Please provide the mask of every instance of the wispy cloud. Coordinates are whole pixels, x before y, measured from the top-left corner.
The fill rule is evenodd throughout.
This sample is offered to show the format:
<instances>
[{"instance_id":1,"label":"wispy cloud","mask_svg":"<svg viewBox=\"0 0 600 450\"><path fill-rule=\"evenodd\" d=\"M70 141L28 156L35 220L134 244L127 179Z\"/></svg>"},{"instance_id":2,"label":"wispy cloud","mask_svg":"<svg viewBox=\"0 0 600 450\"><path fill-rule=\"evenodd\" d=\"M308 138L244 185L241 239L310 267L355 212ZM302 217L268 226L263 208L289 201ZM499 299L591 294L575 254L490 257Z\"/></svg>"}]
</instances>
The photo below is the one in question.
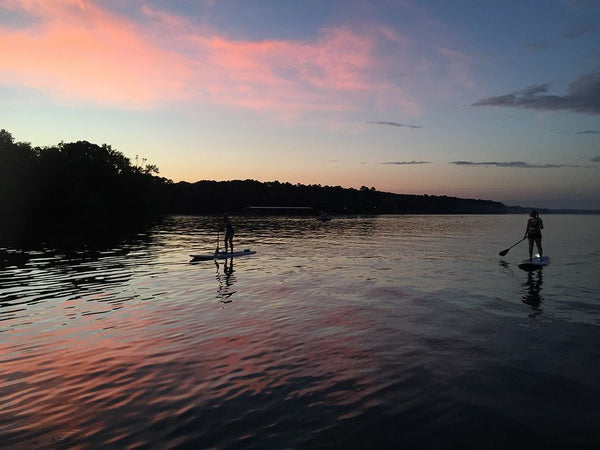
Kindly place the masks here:
<instances>
[{"instance_id":1,"label":"wispy cloud","mask_svg":"<svg viewBox=\"0 0 600 450\"><path fill-rule=\"evenodd\" d=\"M534 53L542 52L550 49L554 46L546 42L537 41L539 42L530 42L524 45L525 50Z\"/></svg>"},{"instance_id":2,"label":"wispy cloud","mask_svg":"<svg viewBox=\"0 0 600 450\"><path fill-rule=\"evenodd\" d=\"M576 134L600 134L600 130L584 130L576 132Z\"/></svg>"},{"instance_id":3,"label":"wispy cloud","mask_svg":"<svg viewBox=\"0 0 600 450\"><path fill-rule=\"evenodd\" d=\"M0 6L15 13L33 18L17 28L0 25L0 83L30 87L42 91L56 102L63 104L88 104L127 109L151 109L167 103L180 102L219 106L257 111L279 117L309 114L315 112L333 113L359 111L368 103L397 108L409 115L419 115L419 106L393 81L381 74L381 67L388 67L381 48L392 45L407 45L400 34L379 25L359 31L342 25L323 28L305 40L245 40L224 35L206 26L193 23L183 17L146 4L127 17L107 8L111 3L97 0L57 1L25 0L0 0Z\"/></svg>"},{"instance_id":4,"label":"wispy cloud","mask_svg":"<svg viewBox=\"0 0 600 450\"><path fill-rule=\"evenodd\" d=\"M562 0L562 4L563 3L575 9L583 10L591 8L597 3L597 0Z\"/></svg>"},{"instance_id":5,"label":"wispy cloud","mask_svg":"<svg viewBox=\"0 0 600 450\"><path fill-rule=\"evenodd\" d=\"M389 121L372 121L367 123L371 124L384 125L386 126L399 127L411 128L416 129L423 128L423 127L419 125L405 124Z\"/></svg>"},{"instance_id":6,"label":"wispy cloud","mask_svg":"<svg viewBox=\"0 0 600 450\"><path fill-rule=\"evenodd\" d=\"M428 161L390 161L386 162L382 162L381 164L386 165L413 165L430 164L430 162Z\"/></svg>"},{"instance_id":7,"label":"wispy cloud","mask_svg":"<svg viewBox=\"0 0 600 450\"><path fill-rule=\"evenodd\" d=\"M460 161L454 161L450 163L452 164L462 166L485 166L489 167L489 166L517 168L551 169L558 168L570 168L593 167L591 166L574 165L562 164L545 164L541 165L537 164L533 164L521 161L498 162L494 161L482 162Z\"/></svg>"},{"instance_id":8,"label":"wispy cloud","mask_svg":"<svg viewBox=\"0 0 600 450\"><path fill-rule=\"evenodd\" d=\"M549 111L558 110L568 110L581 113L590 114L600 114L600 72L596 72L581 76L570 83L566 94L562 95L548 95L549 85L545 84L532 86L523 90L504 95L486 98L477 101L470 106L493 106L532 109Z\"/></svg>"},{"instance_id":9,"label":"wispy cloud","mask_svg":"<svg viewBox=\"0 0 600 450\"><path fill-rule=\"evenodd\" d=\"M561 34L562 37L568 39L574 39L586 35L590 34L596 31L598 27L589 23L585 23L579 24L572 25L568 28L564 30Z\"/></svg>"}]
</instances>

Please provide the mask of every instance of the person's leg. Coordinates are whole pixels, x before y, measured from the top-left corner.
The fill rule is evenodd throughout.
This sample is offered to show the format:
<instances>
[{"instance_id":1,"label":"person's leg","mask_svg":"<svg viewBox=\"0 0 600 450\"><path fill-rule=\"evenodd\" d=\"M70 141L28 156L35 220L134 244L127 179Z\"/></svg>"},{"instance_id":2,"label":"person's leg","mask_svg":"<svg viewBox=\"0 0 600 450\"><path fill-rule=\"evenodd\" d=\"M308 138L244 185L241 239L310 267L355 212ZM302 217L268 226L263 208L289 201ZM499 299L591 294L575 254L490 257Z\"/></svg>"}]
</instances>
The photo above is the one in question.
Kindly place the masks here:
<instances>
[{"instance_id":1,"label":"person's leg","mask_svg":"<svg viewBox=\"0 0 600 450\"><path fill-rule=\"evenodd\" d=\"M534 239L530 238L528 238L529 252L529 258L531 261L533 253L533 249Z\"/></svg>"},{"instance_id":2,"label":"person's leg","mask_svg":"<svg viewBox=\"0 0 600 450\"><path fill-rule=\"evenodd\" d=\"M541 238L537 238L536 240L535 238L536 247L537 245L538 253L540 254L540 258L543 257L543 251L541 243Z\"/></svg>"}]
</instances>

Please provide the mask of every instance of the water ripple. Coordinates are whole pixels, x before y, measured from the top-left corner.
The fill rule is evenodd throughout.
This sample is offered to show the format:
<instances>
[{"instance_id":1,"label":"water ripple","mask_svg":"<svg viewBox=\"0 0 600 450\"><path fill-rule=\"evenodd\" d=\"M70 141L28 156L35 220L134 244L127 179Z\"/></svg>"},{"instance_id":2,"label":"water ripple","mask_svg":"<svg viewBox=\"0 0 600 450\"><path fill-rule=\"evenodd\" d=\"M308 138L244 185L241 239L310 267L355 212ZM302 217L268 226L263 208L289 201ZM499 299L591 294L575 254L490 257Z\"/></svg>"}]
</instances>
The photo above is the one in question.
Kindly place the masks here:
<instances>
[{"instance_id":1,"label":"water ripple","mask_svg":"<svg viewBox=\"0 0 600 450\"><path fill-rule=\"evenodd\" d=\"M512 217L461 217L405 216L397 217L337 218L326 224L303 218L238 218L236 241L259 250L256 256L226 262L189 264L189 254L215 249L214 218L171 217L137 239L99 250L37 249L0 271L0 441L9 448L86 447L316 448L439 447L442 441L450 447L590 446L600 441L597 429L600 386L595 375L600 372L598 282L594 271L577 263L575 243L553 250L564 259L529 277L507 259L499 264L496 252L513 239L507 230L518 222ZM588 259L597 261L600 251L591 251L586 237ZM549 222L558 229L558 218Z\"/></svg>"}]
</instances>

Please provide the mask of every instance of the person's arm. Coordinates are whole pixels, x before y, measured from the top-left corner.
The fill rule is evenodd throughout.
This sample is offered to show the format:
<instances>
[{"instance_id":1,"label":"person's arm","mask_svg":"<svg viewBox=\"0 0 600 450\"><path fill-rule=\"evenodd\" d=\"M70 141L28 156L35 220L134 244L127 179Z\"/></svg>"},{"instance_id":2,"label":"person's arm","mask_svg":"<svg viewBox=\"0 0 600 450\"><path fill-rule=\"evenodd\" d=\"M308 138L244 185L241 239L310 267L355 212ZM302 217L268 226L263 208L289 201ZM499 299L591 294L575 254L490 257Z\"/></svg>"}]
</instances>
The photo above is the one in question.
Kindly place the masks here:
<instances>
[{"instance_id":1,"label":"person's arm","mask_svg":"<svg viewBox=\"0 0 600 450\"><path fill-rule=\"evenodd\" d=\"M524 237L524 239L526 238L528 233L529 227L529 220L531 219L528 219L526 226Z\"/></svg>"},{"instance_id":2,"label":"person's arm","mask_svg":"<svg viewBox=\"0 0 600 450\"><path fill-rule=\"evenodd\" d=\"M543 222L541 218L539 220L540 230L544 228Z\"/></svg>"}]
</instances>

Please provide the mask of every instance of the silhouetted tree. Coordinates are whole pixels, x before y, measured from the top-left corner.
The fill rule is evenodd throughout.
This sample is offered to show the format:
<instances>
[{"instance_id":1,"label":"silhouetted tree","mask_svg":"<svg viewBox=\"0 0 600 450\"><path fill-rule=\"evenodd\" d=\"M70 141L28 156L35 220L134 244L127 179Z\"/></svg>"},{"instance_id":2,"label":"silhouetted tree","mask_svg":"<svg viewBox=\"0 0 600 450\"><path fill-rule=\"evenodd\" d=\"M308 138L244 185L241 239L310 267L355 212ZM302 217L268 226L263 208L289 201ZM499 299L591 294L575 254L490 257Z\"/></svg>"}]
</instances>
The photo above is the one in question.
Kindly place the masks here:
<instances>
[{"instance_id":1,"label":"silhouetted tree","mask_svg":"<svg viewBox=\"0 0 600 450\"><path fill-rule=\"evenodd\" d=\"M12 135L5 130L0 130L0 231L9 236L42 233L49 229L70 229L76 227L90 227L98 229L105 224L127 223L165 211L166 193L164 187L171 181L153 175L159 172L156 166L148 164L141 168L133 166L127 157L105 144L101 146L85 141L70 143L61 142L55 146L33 149L29 143L15 143Z\"/></svg>"}]
</instances>

